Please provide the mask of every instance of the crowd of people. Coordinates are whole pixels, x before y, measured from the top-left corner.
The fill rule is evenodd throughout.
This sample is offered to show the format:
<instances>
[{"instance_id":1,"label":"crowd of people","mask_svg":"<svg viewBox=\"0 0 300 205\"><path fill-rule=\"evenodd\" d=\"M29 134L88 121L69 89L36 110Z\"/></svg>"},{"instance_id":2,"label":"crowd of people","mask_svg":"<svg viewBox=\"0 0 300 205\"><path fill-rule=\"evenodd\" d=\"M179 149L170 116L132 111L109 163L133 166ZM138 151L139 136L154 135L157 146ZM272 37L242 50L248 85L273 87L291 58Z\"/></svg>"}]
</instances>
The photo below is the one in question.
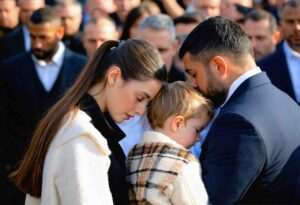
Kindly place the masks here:
<instances>
[{"instance_id":1,"label":"crowd of people","mask_svg":"<svg viewBox=\"0 0 300 205\"><path fill-rule=\"evenodd\" d=\"M179 204L300 204L300 196L300 69L300 0L0 0L0 127L1 131L0 160L0 189L1 203L10 205L81 204Z\"/></svg>"}]
</instances>

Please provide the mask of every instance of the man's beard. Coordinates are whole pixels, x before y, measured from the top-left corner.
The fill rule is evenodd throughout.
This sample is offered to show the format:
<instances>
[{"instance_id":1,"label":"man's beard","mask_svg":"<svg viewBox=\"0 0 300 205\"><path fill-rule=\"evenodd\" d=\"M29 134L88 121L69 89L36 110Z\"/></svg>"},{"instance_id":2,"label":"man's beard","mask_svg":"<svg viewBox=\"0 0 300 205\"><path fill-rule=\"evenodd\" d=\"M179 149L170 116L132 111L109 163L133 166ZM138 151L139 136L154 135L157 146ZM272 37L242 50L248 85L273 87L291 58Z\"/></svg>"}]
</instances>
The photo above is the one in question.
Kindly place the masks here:
<instances>
[{"instance_id":1,"label":"man's beard","mask_svg":"<svg viewBox=\"0 0 300 205\"><path fill-rule=\"evenodd\" d=\"M228 92L225 85L222 85L222 83L217 81L215 77L208 71L207 73L208 77L208 81L207 90L206 92L199 90L202 95L211 100L215 108L217 108L221 106L225 101L228 94Z\"/></svg>"},{"instance_id":2,"label":"man's beard","mask_svg":"<svg viewBox=\"0 0 300 205\"><path fill-rule=\"evenodd\" d=\"M42 60L51 59L55 54L58 49L58 45L57 45L51 49L48 50L48 51L41 49L31 49L31 51L37 59Z\"/></svg>"},{"instance_id":3,"label":"man's beard","mask_svg":"<svg viewBox=\"0 0 300 205\"><path fill-rule=\"evenodd\" d=\"M215 89L212 88L207 91L207 92L204 96L211 100L215 108L217 108L221 106L225 101L228 93L227 92L225 89L217 89L219 90Z\"/></svg>"}]
</instances>

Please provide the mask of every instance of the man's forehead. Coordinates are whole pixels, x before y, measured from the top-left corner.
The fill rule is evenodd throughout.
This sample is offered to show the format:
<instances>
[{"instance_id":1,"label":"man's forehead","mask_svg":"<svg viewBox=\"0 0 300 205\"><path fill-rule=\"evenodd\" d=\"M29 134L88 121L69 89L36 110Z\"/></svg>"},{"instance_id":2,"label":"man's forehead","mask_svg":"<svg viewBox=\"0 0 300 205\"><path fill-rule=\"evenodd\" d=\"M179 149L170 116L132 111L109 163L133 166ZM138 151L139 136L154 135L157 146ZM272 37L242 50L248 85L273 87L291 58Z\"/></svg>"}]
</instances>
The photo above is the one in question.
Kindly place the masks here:
<instances>
[{"instance_id":1,"label":"man's forehead","mask_svg":"<svg viewBox=\"0 0 300 205\"><path fill-rule=\"evenodd\" d=\"M182 60L186 63L188 64L192 62L193 61L192 56L189 52L186 52L183 56Z\"/></svg>"},{"instance_id":2,"label":"man's forehead","mask_svg":"<svg viewBox=\"0 0 300 205\"><path fill-rule=\"evenodd\" d=\"M296 14L297 12L300 16L300 6L295 7L289 6L285 6L282 10L281 14L281 18L283 18L287 15L291 14L292 11L296 11Z\"/></svg>"}]
</instances>

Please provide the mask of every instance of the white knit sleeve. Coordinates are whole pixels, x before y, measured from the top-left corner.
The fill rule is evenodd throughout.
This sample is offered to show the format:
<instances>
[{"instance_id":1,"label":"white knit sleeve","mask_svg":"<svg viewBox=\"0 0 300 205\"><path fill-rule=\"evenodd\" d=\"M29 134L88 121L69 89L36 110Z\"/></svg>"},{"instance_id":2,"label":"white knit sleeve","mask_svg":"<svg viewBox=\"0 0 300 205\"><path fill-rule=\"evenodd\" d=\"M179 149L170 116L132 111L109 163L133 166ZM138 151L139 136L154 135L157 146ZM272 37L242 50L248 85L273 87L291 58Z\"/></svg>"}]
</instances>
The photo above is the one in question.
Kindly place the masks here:
<instances>
[{"instance_id":1,"label":"white knit sleeve","mask_svg":"<svg viewBox=\"0 0 300 205\"><path fill-rule=\"evenodd\" d=\"M192 162L190 163L185 165L182 170L181 174L178 175L174 181L173 186L173 193L171 199L171 200L174 205L201 205L208 204L208 196L201 177L201 171L200 164L197 162Z\"/></svg>"},{"instance_id":2,"label":"white knit sleeve","mask_svg":"<svg viewBox=\"0 0 300 205\"><path fill-rule=\"evenodd\" d=\"M109 187L108 178L108 171L110 164L110 160L108 154L101 151L101 150L89 136L80 136L62 145L58 168L55 179L55 184L62 204L65 205L104 205L102 204L109 205L113 204L112 197Z\"/></svg>"}]
</instances>

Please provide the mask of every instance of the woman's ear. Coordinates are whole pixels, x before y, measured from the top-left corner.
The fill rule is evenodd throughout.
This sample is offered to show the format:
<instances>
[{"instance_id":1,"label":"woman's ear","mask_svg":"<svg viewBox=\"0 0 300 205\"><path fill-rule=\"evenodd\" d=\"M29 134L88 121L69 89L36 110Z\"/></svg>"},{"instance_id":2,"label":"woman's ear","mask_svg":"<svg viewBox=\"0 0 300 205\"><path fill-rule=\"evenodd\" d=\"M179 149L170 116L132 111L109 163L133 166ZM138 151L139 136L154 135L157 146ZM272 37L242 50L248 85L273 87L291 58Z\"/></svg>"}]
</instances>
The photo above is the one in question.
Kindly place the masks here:
<instances>
[{"instance_id":1,"label":"woman's ear","mask_svg":"<svg viewBox=\"0 0 300 205\"><path fill-rule=\"evenodd\" d=\"M118 80L121 78L121 70L118 66L114 66L110 68L109 69L107 72L107 79L108 85L114 85L117 81Z\"/></svg>"},{"instance_id":2,"label":"woman's ear","mask_svg":"<svg viewBox=\"0 0 300 205\"><path fill-rule=\"evenodd\" d=\"M180 124L184 122L184 117L179 115L174 117L173 116L171 127L173 132L177 132L180 125Z\"/></svg>"}]
</instances>

